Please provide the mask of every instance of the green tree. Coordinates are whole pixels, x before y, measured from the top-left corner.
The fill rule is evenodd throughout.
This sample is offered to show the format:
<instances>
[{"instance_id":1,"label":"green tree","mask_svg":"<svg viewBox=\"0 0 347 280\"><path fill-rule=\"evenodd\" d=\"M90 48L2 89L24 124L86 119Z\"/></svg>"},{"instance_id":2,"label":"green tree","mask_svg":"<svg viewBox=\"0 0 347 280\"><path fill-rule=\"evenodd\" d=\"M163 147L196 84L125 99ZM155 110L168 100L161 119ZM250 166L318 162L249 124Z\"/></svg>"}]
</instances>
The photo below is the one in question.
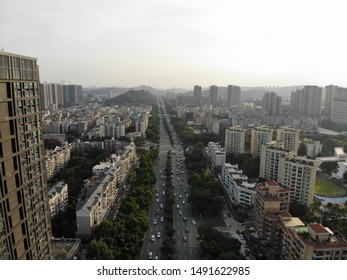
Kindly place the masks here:
<instances>
[{"instance_id":1,"label":"green tree","mask_svg":"<svg viewBox=\"0 0 347 280\"><path fill-rule=\"evenodd\" d=\"M320 168L323 173L330 175L332 175L332 174L337 172L338 165L337 162L323 162L320 164Z\"/></svg>"},{"instance_id":2,"label":"green tree","mask_svg":"<svg viewBox=\"0 0 347 280\"><path fill-rule=\"evenodd\" d=\"M51 138L45 138L44 141L44 148L49 150L53 150L54 148L58 146L59 148L62 144L59 140Z\"/></svg>"}]
</instances>

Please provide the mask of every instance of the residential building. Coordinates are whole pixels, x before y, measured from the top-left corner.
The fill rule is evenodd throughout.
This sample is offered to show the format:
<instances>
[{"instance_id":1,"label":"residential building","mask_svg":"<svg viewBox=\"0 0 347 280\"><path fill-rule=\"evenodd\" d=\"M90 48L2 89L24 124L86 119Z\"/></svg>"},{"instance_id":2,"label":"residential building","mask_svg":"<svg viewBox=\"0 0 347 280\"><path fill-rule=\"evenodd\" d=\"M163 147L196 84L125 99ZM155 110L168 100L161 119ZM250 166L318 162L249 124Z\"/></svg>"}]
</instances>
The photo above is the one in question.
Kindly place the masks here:
<instances>
[{"instance_id":1,"label":"residential building","mask_svg":"<svg viewBox=\"0 0 347 280\"><path fill-rule=\"evenodd\" d=\"M212 108L216 108L218 105L218 86L214 85L212 85L211 87L210 85L209 93L209 97L210 105L212 105Z\"/></svg>"},{"instance_id":2,"label":"residential building","mask_svg":"<svg viewBox=\"0 0 347 280\"><path fill-rule=\"evenodd\" d=\"M305 156L297 156L294 152L290 152L284 156L279 159L279 166L278 183L289 188L291 192L291 202L297 202L301 204L305 205L309 207L313 201L314 188L315 184L318 161L309 159Z\"/></svg>"},{"instance_id":3,"label":"residential building","mask_svg":"<svg viewBox=\"0 0 347 280\"><path fill-rule=\"evenodd\" d=\"M263 98L263 108L267 111L269 115L280 115L282 110L281 109L281 104L282 100L281 97L277 96L277 94L273 92L265 92Z\"/></svg>"},{"instance_id":4,"label":"residential building","mask_svg":"<svg viewBox=\"0 0 347 280\"><path fill-rule=\"evenodd\" d=\"M63 85L64 102L66 106L67 105L81 104L83 100L82 97L82 93L83 89L81 85L78 85L71 84L67 85Z\"/></svg>"},{"instance_id":5,"label":"residential building","mask_svg":"<svg viewBox=\"0 0 347 280\"><path fill-rule=\"evenodd\" d=\"M298 152L299 145L299 141L300 129L295 128L287 126L277 129L277 140L282 141L283 141L284 145L283 147L286 151L290 152L292 151L296 153Z\"/></svg>"},{"instance_id":6,"label":"residential building","mask_svg":"<svg viewBox=\"0 0 347 280\"><path fill-rule=\"evenodd\" d=\"M331 116L331 121L338 123L347 124L347 88L337 87L335 87L335 89L332 101Z\"/></svg>"},{"instance_id":7,"label":"residential building","mask_svg":"<svg viewBox=\"0 0 347 280\"><path fill-rule=\"evenodd\" d=\"M214 169L220 167L225 163L226 159L226 153L224 149L218 143L210 142L209 141L207 148L207 155L212 169Z\"/></svg>"},{"instance_id":8,"label":"residential building","mask_svg":"<svg viewBox=\"0 0 347 280\"><path fill-rule=\"evenodd\" d=\"M239 86L233 85L228 85L227 90L227 99L226 106L228 107L241 104L240 103L240 95L241 89Z\"/></svg>"},{"instance_id":9,"label":"residential building","mask_svg":"<svg viewBox=\"0 0 347 280\"><path fill-rule=\"evenodd\" d=\"M194 106L197 107L201 107L202 105L202 90L201 86L195 85L194 88Z\"/></svg>"},{"instance_id":10,"label":"residential building","mask_svg":"<svg viewBox=\"0 0 347 280\"><path fill-rule=\"evenodd\" d=\"M61 212L65 212L68 204L68 185L61 181L57 183L48 191L48 193L50 210L51 214L51 217L53 217L57 215L57 214Z\"/></svg>"},{"instance_id":11,"label":"residential building","mask_svg":"<svg viewBox=\"0 0 347 280\"><path fill-rule=\"evenodd\" d=\"M347 260L347 241L345 236L338 232L334 232L327 227L325 227L321 224L309 224L305 226L298 218L288 217L279 223L278 242L280 245L279 253L281 259L290 260Z\"/></svg>"},{"instance_id":12,"label":"residential building","mask_svg":"<svg viewBox=\"0 0 347 280\"><path fill-rule=\"evenodd\" d=\"M117 166L108 169L102 177L95 176L91 182L89 182L87 192L85 199L78 202L76 208L76 217L77 227L76 236L83 239L90 239L93 227L97 226L104 220L109 209L113 202L115 197L117 194L119 189L117 183Z\"/></svg>"},{"instance_id":13,"label":"residential building","mask_svg":"<svg viewBox=\"0 0 347 280\"><path fill-rule=\"evenodd\" d=\"M106 215L113 201L119 190L124 184L130 170L134 167L138 167L138 160L134 143L133 142L128 145L122 151L117 154L112 154L110 159L93 167L93 176L86 184L81 199L76 206L77 236L84 239L90 239L92 228L101 223L106 217Z\"/></svg>"},{"instance_id":14,"label":"residential building","mask_svg":"<svg viewBox=\"0 0 347 280\"><path fill-rule=\"evenodd\" d=\"M315 141L311 139L307 138L304 138L302 142L302 144L304 144L306 148L306 155L310 158L316 158L316 156L322 151L322 147L323 145L319 142L321 141Z\"/></svg>"},{"instance_id":15,"label":"residential building","mask_svg":"<svg viewBox=\"0 0 347 280\"><path fill-rule=\"evenodd\" d=\"M232 126L234 127L230 127L226 128L225 133L225 149L227 154L231 154L236 155L245 153L246 129L241 128L241 126Z\"/></svg>"},{"instance_id":16,"label":"residential building","mask_svg":"<svg viewBox=\"0 0 347 280\"><path fill-rule=\"evenodd\" d=\"M324 107L324 111L325 115L331 116L332 108L333 97L334 97L336 90L337 86L331 85L327 85L329 86L325 86L325 92Z\"/></svg>"},{"instance_id":17,"label":"residential building","mask_svg":"<svg viewBox=\"0 0 347 280\"><path fill-rule=\"evenodd\" d=\"M232 165L229 163L224 163L222 167L222 171L219 178L224 187L225 192L227 200L227 202L231 205L239 204L245 206L253 206L255 202L255 193L256 195L255 186L255 182L249 182L247 175L242 175L243 171L238 169L238 165Z\"/></svg>"},{"instance_id":18,"label":"residential building","mask_svg":"<svg viewBox=\"0 0 347 280\"><path fill-rule=\"evenodd\" d=\"M292 92L291 97L290 108L292 112L297 113L308 116L317 116L321 114L322 91L322 88L317 86L305 86L302 90L299 89L294 92Z\"/></svg>"},{"instance_id":19,"label":"residential building","mask_svg":"<svg viewBox=\"0 0 347 280\"><path fill-rule=\"evenodd\" d=\"M275 235L277 229L277 225L280 220L280 215L281 215L289 211L290 196L290 192L289 188L281 186L273 180L268 180L267 182L256 184L256 191L254 213L254 226L258 237L269 241L273 239Z\"/></svg>"},{"instance_id":20,"label":"residential building","mask_svg":"<svg viewBox=\"0 0 347 280\"><path fill-rule=\"evenodd\" d=\"M254 157L260 157L261 153L262 145L264 145L269 142L273 140L274 129L264 126L256 126L251 129L251 139L250 152L253 156Z\"/></svg>"},{"instance_id":21,"label":"residential building","mask_svg":"<svg viewBox=\"0 0 347 280\"><path fill-rule=\"evenodd\" d=\"M0 177L0 260L47 260L52 258L51 240L52 240L50 213L45 172L45 155L43 142L42 119L40 108L40 92L39 71L36 58L13 54L0 51L0 162L1 166Z\"/></svg>"},{"instance_id":22,"label":"residential building","mask_svg":"<svg viewBox=\"0 0 347 280\"><path fill-rule=\"evenodd\" d=\"M46 151L45 162L47 180L49 180L55 176L62 168L66 167L67 164L71 157L71 153L72 145L66 142L60 147L56 147L52 150L50 150Z\"/></svg>"},{"instance_id":23,"label":"residential building","mask_svg":"<svg viewBox=\"0 0 347 280\"><path fill-rule=\"evenodd\" d=\"M285 142L276 140L274 141L268 142L267 144L262 146L262 148L260 160L260 168L259 177L268 180L272 180L276 181L278 180L279 168L279 162L280 158L287 154L287 152L284 148L284 143Z\"/></svg>"}]
</instances>

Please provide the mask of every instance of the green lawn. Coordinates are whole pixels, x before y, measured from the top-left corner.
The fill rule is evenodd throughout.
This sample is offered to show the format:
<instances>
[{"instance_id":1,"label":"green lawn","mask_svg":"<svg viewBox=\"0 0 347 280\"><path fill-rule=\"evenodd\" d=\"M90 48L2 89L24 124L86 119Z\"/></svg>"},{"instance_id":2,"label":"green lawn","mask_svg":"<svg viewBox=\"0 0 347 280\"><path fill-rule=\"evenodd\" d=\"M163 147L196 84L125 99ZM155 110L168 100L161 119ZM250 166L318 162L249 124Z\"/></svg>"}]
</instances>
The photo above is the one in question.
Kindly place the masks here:
<instances>
[{"instance_id":1,"label":"green lawn","mask_svg":"<svg viewBox=\"0 0 347 280\"><path fill-rule=\"evenodd\" d=\"M341 187L330 181L322 177L317 176L316 178L316 182L314 192L315 194L328 197L337 197L346 195L346 194L345 190Z\"/></svg>"}]
</instances>

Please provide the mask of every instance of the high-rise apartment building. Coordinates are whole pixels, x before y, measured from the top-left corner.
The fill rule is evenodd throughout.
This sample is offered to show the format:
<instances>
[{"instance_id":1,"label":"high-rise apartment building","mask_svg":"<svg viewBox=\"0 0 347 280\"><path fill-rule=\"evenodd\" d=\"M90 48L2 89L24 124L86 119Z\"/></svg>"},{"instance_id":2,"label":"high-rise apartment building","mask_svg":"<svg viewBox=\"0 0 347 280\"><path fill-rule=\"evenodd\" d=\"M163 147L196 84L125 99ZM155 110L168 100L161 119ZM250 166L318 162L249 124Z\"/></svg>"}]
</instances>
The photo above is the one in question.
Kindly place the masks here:
<instances>
[{"instance_id":1,"label":"high-rise apartment building","mask_svg":"<svg viewBox=\"0 0 347 280\"><path fill-rule=\"evenodd\" d=\"M229 106L239 105L240 103L240 95L241 89L239 86L233 85L228 85L227 90L227 99L226 106L231 107Z\"/></svg>"},{"instance_id":2,"label":"high-rise apartment building","mask_svg":"<svg viewBox=\"0 0 347 280\"><path fill-rule=\"evenodd\" d=\"M267 111L269 115L277 115L281 114L281 101L282 101L281 97L277 96L277 94L273 92L265 92L263 98L263 109Z\"/></svg>"},{"instance_id":3,"label":"high-rise apartment building","mask_svg":"<svg viewBox=\"0 0 347 280\"><path fill-rule=\"evenodd\" d=\"M45 171L45 155L43 141L42 121L40 110L39 93L40 89L39 76L39 71L36 58L13 54L0 51L0 162L1 166L0 175L0 259L36 260L51 259L51 241L52 237L51 233L50 212L48 202L48 196Z\"/></svg>"},{"instance_id":4,"label":"high-rise apartment building","mask_svg":"<svg viewBox=\"0 0 347 280\"><path fill-rule=\"evenodd\" d=\"M82 102L82 93L83 89L81 85L63 85L64 99L65 104L70 105L81 104Z\"/></svg>"},{"instance_id":5,"label":"high-rise apartment building","mask_svg":"<svg viewBox=\"0 0 347 280\"><path fill-rule=\"evenodd\" d=\"M194 106L197 107L201 107L202 103L202 90L201 86L195 85L194 88Z\"/></svg>"},{"instance_id":6,"label":"high-rise apartment building","mask_svg":"<svg viewBox=\"0 0 347 280\"><path fill-rule=\"evenodd\" d=\"M299 146L299 141L300 129L295 128L287 126L286 127L282 127L278 129L277 130L277 140L282 141L283 141L284 145L283 147L286 151L290 152L293 151L297 154Z\"/></svg>"},{"instance_id":7,"label":"high-rise apartment building","mask_svg":"<svg viewBox=\"0 0 347 280\"><path fill-rule=\"evenodd\" d=\"M258 126L251 129L251 139L250 152L253 156L254 157L260 157L261 153L262 145L264 145L269 142L273 140L274 129L266 127L267 126Z\"/></svg>"},{"instance_id":8,"label":"high-rise apartment building","mask_svg":"<svg viewBox=\"0 0 347 280\"><path fill-rule=\"evenodd\" d=\"M289 209L290 197L290 191L288 188L281 186L272 180L267 180L264 184L260 184L256 185L256 191L254 211L254 226L259 237L267 240L271 240L275 234L277 230L277 225L280 221L280 214L287 213Z\"/></svg>"},{"instance_id":9,"label":"high-rise apartment building","mask_svg":"<svg viewBox=\"0 0 347 280\"><path fill-rule=\"evenodd\" d=\"M284 143L285 142L276 140L271 142L270 142L265 145L262 146L260 161L259 177L267 180L271 180L278 181L279 163L280 158L287 154L287 152L284 148Z\"/></svg>"},{"instance_id":10,"label":"high-rise apartment building","mask_svg":"<svg viewBox=\"0 0 347 280\"><path fill-rule=\"evenodd\" d=\"M42 85L41 83L40 98L41 110L49 110L53 111L58 109L58 107L64 105L64 98L63 85L57 84L47 83L43 83Z\"/></svg>"},{"instance_id":11,"label":"high-rise apartment building","mask_svg":"<svg viewBox=\"0 0 347 280\"><path fill-rule=\"evenodd\" d=\"M211 104L213 108L214 108L218 106L218 86L214 85L212 85L213 86L210 86L209 92L209 96L210 106Z\"/></svg>"},{"instance_id":12,"label":"high-rise apartment building","mask_svg":"<svg viewBox=\"0 0 347 280\"><path fill-rule=\"evenodd\" d=\"M307 206L310 206L313 201L314 188L316 179L317 165L317 161L309 159L305 156L297 156L293 151L280 158L279 162L278 183L289 188L291 191L291 202L294 201Z\"/></svg>"},{"instance_id":13,"label":"high-rise apartment building","mask_svg":"<svg viewBox=\"0 0 347 280\"><path fill-rule=\"evenodd\" d=\"M303 89L299 90L299 89L294 92L291 93L291 99L290 108L292 112L301 113L299 114L310 116L317 116L321 114L322 91L322 88L317 86L305 86Z\"/></svg>"},{"instance_id":14,"label":"high-rise apartment building","mask_svg":"<svg viewBox=\"0 0 347 280\"><path fill-rule=\"evenodd\" d=\"M225 133L225 149L227 154L231 154L236 155L245 153L245 147L246 129L244 129L239 126L233 126L235 127L230 127L226 128Z\"/></svg>"},{"instance_id":15,"label":"high-rise apartment building","mask_svg":"<svg viewBox=\"0 0 347 280\"><path fill-rule=\"evenodd\" d=\"M331 120L338 123L347 124L347 88L337 87L335 87L335 89L334 94L332 99L331 116Z\"/></svg>"},{"instance_id":16,"label":"high-rise apartment building","mask_svg":"<svg viewBox=\"0 0 347 280\"><path fill-rule=\"evenodd\" d=\"M333 99L337 86L331 85L327 85L329 86L325 86L325 90L324 107L324 111L325 115L331 116L332 107L332 103Z\"/></svg>"}]
</instances>

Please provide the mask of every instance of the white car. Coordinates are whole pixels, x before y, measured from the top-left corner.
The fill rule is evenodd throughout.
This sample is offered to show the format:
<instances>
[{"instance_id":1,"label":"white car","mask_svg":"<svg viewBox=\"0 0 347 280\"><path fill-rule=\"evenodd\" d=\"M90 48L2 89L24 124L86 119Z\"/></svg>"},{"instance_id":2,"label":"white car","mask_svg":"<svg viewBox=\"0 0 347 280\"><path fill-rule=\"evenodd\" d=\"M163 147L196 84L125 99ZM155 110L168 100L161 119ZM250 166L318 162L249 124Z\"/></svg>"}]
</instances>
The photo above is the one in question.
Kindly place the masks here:
<instances>
[{"instance_id":1,"label":"white car","mask_svg":"<svg viewBox=\"0 0 347 280\"><path fill-rule=\"evenodd\" d=\"M156 225L157 223L157 219L153 219L153 225Z\"/></svg>"},{"instance_id":2,"label":"white car","mask_svg":"<svg viewBox=\"0 0 347 280\"><path fill-rule=\"evenodd\" d=\"M160 217L160 222L163 222L164 220L163 216Z\"/></svg>"},{"instance_id":3,"label":"white car","mask_svg":"<svg viewBox=\"0 0 347 280\"><path fill-rule=\"evenodd\" d=\"M196 225L196 221L194 220L191 221L193 225Z\"/></svg>"},{"instance_id":4,"label":"white car","mask_svg":"<svg viewBox=\"0 0 347 280\"><path fill-rule=\"evenodd\" d=\"M155 241L155 237L156 236L152 235L150 241L153 242Z\"/></svg>"},{"instance_id":5,"label":"white car","mask_svg":"<svg viewBox=\"0 0 347 280\"><path fill-rule=\"evenodd\" d=\"M157 232L157 238L160 238L161 237L161 233L159 232Z\"/></svg>"},{"instance_id":6,"label":"white car","mask_svg":"<svg viewBox=\"0 0 347 280\"><path fill-rule=\"evenodd\" d=\"M182 211L179 211L179 215L181 216L182 215Z\"/></svg>"}]
</instances>

